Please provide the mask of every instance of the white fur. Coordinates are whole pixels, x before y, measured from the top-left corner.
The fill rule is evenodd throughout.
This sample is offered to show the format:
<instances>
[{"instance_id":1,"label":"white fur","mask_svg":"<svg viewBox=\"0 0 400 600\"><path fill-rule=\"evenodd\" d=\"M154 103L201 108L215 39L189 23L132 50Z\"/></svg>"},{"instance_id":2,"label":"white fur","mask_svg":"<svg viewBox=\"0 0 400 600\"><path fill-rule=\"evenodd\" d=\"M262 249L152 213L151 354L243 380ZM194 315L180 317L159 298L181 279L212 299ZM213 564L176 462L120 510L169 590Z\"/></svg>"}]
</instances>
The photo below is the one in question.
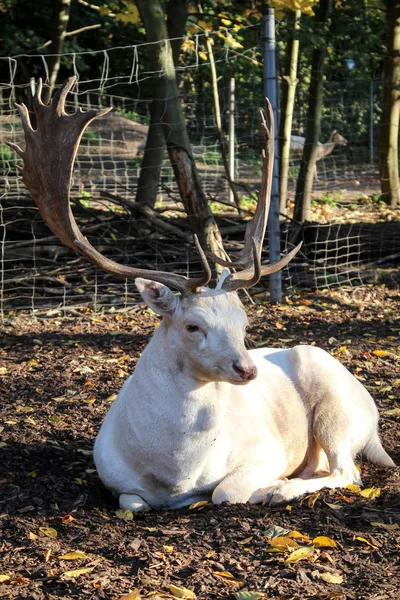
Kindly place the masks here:
<instances>
[{"instance_id":1,"label":"white fur","mask_svg":"<svg viewBox=\"0 0 400 600\"><path fill-rule=\"evenodd\" d=\"M104 484L118 496L121 507L136 511L164 508L177 508L211 496L213 502L284 502L324 487L337 487L360 481L354 462L355 454L363 452L381 466L395 466L382 447L377 434L378 413L370 394L343 366L323 350L308 346L298 346L290 350L262 349L246 351L244 341L247 319L237 295L223 290L204 290L183 300L161 284L138 278L137 286L146 302L164 318L142 355L133 374L126 382L107 415L95 443L94 456L98 473ZM258 376L246 384L234 368L233 363L245 370L257 367ZM187 331L187 325L200 327L198 332Z\"/></svg>"}]
</instances>

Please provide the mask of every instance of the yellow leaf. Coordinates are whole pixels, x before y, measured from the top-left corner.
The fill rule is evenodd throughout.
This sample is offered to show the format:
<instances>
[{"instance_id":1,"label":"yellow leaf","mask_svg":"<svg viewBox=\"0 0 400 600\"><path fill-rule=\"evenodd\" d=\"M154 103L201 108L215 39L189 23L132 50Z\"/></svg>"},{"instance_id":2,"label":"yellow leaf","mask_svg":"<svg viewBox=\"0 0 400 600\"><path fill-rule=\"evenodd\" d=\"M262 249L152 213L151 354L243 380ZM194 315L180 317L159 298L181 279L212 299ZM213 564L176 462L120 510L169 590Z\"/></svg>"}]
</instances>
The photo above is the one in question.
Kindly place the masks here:
<instances>
[{"instance_id":1,"label":"yellow leaf","mask_svg":"<svg viewBox=\"0 0 400 600\"><path fill-rule=\"evenodd\" d=\"M38 539L39 536L38 536L32 532L29 532L29 539L34 540Z\"/></svg>"},{"instance_id":2,"label":"yellow leaf","mask_svg":"<svg viewBox=\"0 0 400 600\"><path fill-rule=\"evenodd\" d=\"M197 30L197 26L195 25L193 25L188 27L188 32L191 34L195 34Z\"/></svg>"},{"instance_id":3,"label":"yellow leaf","mask_svg":"<svg viewBox=\"0 0 400 600\"><path fill-rule=\"evenodd\" d=\"M313 539L313 544L317 547L336 547L336 542L331 538L324 536L319 536Z\"/></svg>"},{"instance_id":4,"label":"yellow leaf","mask_svg":"<svg viewBox=\"0 0 400 600\"><path fill-rule=\"evenodd\" d=\"M234 579L234 575L231 574L231 573L224 571L214 571L213 574L218 576L230 579Z\"/></svg>"},{"instance_id":5,"label":"yellow leaf","mask_svg":"<svg viewBox=\"0 0 400 600\"><path fill-rule=\"evenodd\" d=\"M373 544L366 539L362 537L357 536L355 539L361 542L366 544L371 547L375 549L377 549L377 546Z\"/></svg>"},{"instance_id":6,"label":"yellow leaf","mask_svg":"<svg viewBox=\"0 0 400 600\"><path fill-rule=\"evenodd\" d=\"M198 26L205 30L212 31L213 28L211 23L208 23L202 20L199 20L198 22Z\"/></svg>"},{"instance_id":7,"label":"yellow leaf","mask_svg":"<svg viewBox=\"0 0 400 600\"><path fill-rule=\"evenodd\" d=\"M253 538L253 536L250 536L242 540L238 541L236 542L241 545L245 545L249 543Z\"/></svg>"},{"instance_id":8,"label":"yellow leaf","mask_svg":"<svg viewBox=\"0 0 400 600\"><path fill-rule=\"evenodd\" d=\"M73 560L89 558L84 554L86 553L79 551L73 551L59 556L58 557L59 560Z\"/></svg>"},{"instance_id":9,"label":"yellow leaf","mask_svg":"<svg viewBox=\"0 0 400 600\"><path fill-rule=\"evenodd\" d=\"M2 574L0 574L0 583L3 582L10 580L10 576Z\"/></svg>"},{"instance_id":10,"label":"yellow leaf","mask_svg":"<svg viewBox=\"0 0 400 600\"><path fill-rule=\"evenodd\" d=\"M310 558L314 554L315 550L314 546L310 546L306 547L301 547L294 551L286 558L285 563L291 563L298 562L298 561Z\"/></svg>"},{"instance_id":11,"label":"yellow leaf","mask_svg":"<svg viewBox=\"0 0 400 600\"><path fill-rule=\"evenodd\" d=\"M132 3L125 3L128 10L123 13L118 13L115 15L115 19L122 22L127 23L136 24L140 21L140 17L139 12L137 6Z\"/></svg>"},{"instance_id":12,"label":"yellow leaf","mask_svg":"<svg viewBox=\"0 0 400 600\"><path fill-rule=\"evenodd\" d=\"M44 561L47 562L48 562L49 559L51 555L52 551L51 547L50 549L49 547L44 554Z\"/></svg>"},{"instance_id":13,"label":"yellow leaf","mask_svg":"<svg viewBox=\"0 0 400 600\"><path fill-rule=\"evenodd\" d=\"M127 509L119 509L115 511L115 515L120 519L125 521L129 521L133 520L133 513L131 510Z\"/></svg>"},{"instance_id":14,"label":"yellow leaf","mask_svg":"<svg viewBox=\"0 0 400 600\"><path fill-rule=\"evenodd\" d=\"M106 400L111 402L115 400L116 399L118 395L117 394L113 394L109 396Z\"/></svg>"},{"instance_id":15,"label":"yellow leaf","mask_svg":"<svg viewBox=\"0 0 400 600\"><path fill-rule=\"evenodd\" d=\"M296 530L291 530L287 535L287 537L294 539L300 539L304 542L311 542L311 539L306 535Z\"/></svg>"},{"instance_id":16,"label":"yellow leaf","mask_svg":"<svg viewBox=\"0 0 400 600\"><path fill-rule=\"evenodd\" d=\"M187 508L190 510L191 510L205 506L208 504L209 504L209 502L204 500L205 501L200 501L192 504Z\"/></svg>"},{"instance_id":17,"label":"yellow leaf","mask_svg":"<svg viewBox=\"0 0 400 600\"><path fill-rule=\"evenodd\" d=\"M345 489L350 491L353 492L360 492L361 488L358 484L349 484L345 486Z\"/></svg>"},{"instance_id":18,"label":"yellow leaf","mask_svg":"<svg viewBox=\"0 0 400 600\"><path fill-rule=\"evenodd\" d=\"M288 536L279 536L274 538L269 542L270 546L280 548L290 549L294 549L298 548L298 544L295 540Z\"/></svg>"},{"instance_id":19,"label":"yellow leaf","mask_svg":"<svg viewBox=\"0 0 400 600\"><path fill-rule=\"evenodd\" d=\"M35 478L37 477L37 473L33 471L31 473L30 471L27 475L28 477Z\"/></svg>"},{"instance_id":20,"label":"yellow leaf","mask_svg":"<svg viewBox=\"0 0 400 600\"><path fill-rule=\"evenodd\" d=\"M172 595L177 598L192 600L196 600L196 594L190 590L184 587L178 587L174 585L170 584L169 589Z\"/></svg>"},{"instance_id":21,"label":"yellow leaf","mask_svg":"<svg viewBox=\"0 0 400 600\"><path fill-rule=\"evenodd\" d=\"M391 416L400 415L400 408L397 408L393 409L386 411L383 412L384 415Z\"/></svg>"},{"instance_id":22,"label":"yellow leaf","mask_svg":"<svg viewBox=\"0 0 400 600\"><path fill-rule=\"evenodd\" d=\"M163 546L163 551L166 553L170 553L174 552L174 546L166 545Z\"/></svg>"},{"instance_id":23,"label":"yellow leaf","mask_svg":"<svg viewBox=\"0 0 400 600\"><path fill-rule=\"evenodd\" d=\"M94 569L94 567L87 567L89 568L85 568L76 570L67 571L62 574L63 579L64 578L71 579L79 577L81 575L92 572Z\"/></svg>"},{"instance_id":24,"label":"yellow leaf","mask_svg":"<svg viewBox=\"0 0 400 600\"><path fill-rule=\"evenodd\" d=\"M385 357L389 355L390 353L388 351L384 350L377 349L377 350L372 351L372 354L379 357Z\"/></svg>"},{"instance_id":25,"label":"yellow leaf","mask_svg":"<svg viewBox=\"0 0 400 600\"><path fill-rule=\"evenodd\" d=\"M370 499L378 498L381 494L381 489L379 488L366 488L361 491L360 492L360 496Z\"/></svg>"},{"instance_id":26,"label":"yellow leaf","mask_svg":"<svg viewBox=\"0 0 400 600\"><path fill-rule=\"evenodd\" d=\"M232 21L228 20L230 19L223 19L225 18L221 19L221 23L226 26L228 26L232 25Z\"/></svg>"},{"instance_id":27,"label":"yellow leaf","mask_svg":"<svg viewBox=\"0 0 400 600\"><path fill-rule=\"evenodd\" d=\"M58 536L58 532L53 528L49 527L39 527L39 531L40 531L45 535L49 537L55 538Z\"/></svg>"},{"instance_id":28,"label":"yellow leaf","mask_svg":"<svg viewBox=\"0 0 400 600\"><path fill-rule=\"evenodd\" d=\"M335 584L339 584L343 583L343 577L339 574L334 574L327 572L323 572L320 576L325 582Z\"/></svg>"},{"instance_id":29,"label":"yellow leaf","mask_svg":"<svg viewBox=\"0 0 400 600\"><path fill-rule=\"evenodd\" d=\"M126 594L119 598L119 600L141 600L140 593L139 589L135 588L133 591Z\"/></svg>"},{"instance_id":30,"label":"yellow leaf","mask_svg":"<svg viewBox=\"0 0 400 600\"><path fill-rule=\"evenodd\" d=\"M204 52L199 52L199 56L202 60L206 61L208 58L207 54Z\"/></svg>"},{"instance_id":31,"label":"yellow leaf","mask_svg":"<svg viewBox=\"0 0 400 600\"><path fill-rule=\"evenodd\" d=\"M16 410L16 412L23 412L27 413L35 411L34 410L34 408L27 406L18 406Z\"/></svg>"}]
</instances>

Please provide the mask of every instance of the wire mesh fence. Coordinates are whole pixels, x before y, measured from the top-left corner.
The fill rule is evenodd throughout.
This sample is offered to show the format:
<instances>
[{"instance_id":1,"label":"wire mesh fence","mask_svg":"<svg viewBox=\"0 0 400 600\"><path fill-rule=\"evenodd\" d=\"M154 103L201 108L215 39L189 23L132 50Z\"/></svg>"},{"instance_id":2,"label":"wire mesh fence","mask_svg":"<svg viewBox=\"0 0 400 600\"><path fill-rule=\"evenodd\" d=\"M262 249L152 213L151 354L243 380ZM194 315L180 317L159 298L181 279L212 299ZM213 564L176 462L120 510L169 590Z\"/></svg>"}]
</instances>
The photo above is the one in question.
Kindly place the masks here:
<instances>
[{"instance_id":1,"label":"wire mesh fence","mask_svg":"<svg viewBox=\"0 0 400 600\"><path fill-rule=\"evenodd\" d=\"M68 110L114 106L113 112L96 120L83 136L73 173L72 199L81 229L102 252L120 262L141 267L171 269L194 274L199 268L172 169L164 151L155 210L158 218L150 224L129 206L138 190L140 170L150 119L154 82L161 74L150 69L146 60L148 44L61 56L64 69L78 78L67 103ZM23 134L14 103L23 101L30 109L36 82L26 74L40 75L48 82L49 76L46 54L0 58L0 261L1 314L19 310L69 310L73 307L87 305L97 310L113 306L128 307L138 299L132 282L119 282L103 274L60 245L43 223L16 170L19 159L7 145L9 141L24 145ZM314 185L314 198L332 203L355 203L379 191L377 162L377 129L380 115L381 81L326 82L322 143L335 128L348 140L348 146L332 148L317 164L318 178ZM286 218L282 223L283 250L291 249L300 239L304 240L302 252L284 272L284 283L288 293L299 287L328 288L334 285L357 285L377 274L372 265L381 261L392 266L398 262L400 235L397 223L384 223L372 230L370 223L311 225L301 229ZM229 201L227 180L217 139L208 61L201 58L202 35L197 35L186 62L177 67L182 104L193 150L203 186L218 220L223 235L229 240L238 229L238 217L223 204ZM215 48L220 106L224 125L227 129L230 96L229 83L241 60L253 72L250 85L235 84L235 178L244 206L251 210L261 179L260 149L264 145L257 112L263 105L260 35L254 30L254 45L243 49ZM295 107L293 134L303 135L305 128L305 105L300 91ZM290 170L289 199L293 199L300 160L293 156ZM170 223L181 235L177 239L166 227ZM96 75L87 77L87 64Z\"/></svg>"}]
</instances>

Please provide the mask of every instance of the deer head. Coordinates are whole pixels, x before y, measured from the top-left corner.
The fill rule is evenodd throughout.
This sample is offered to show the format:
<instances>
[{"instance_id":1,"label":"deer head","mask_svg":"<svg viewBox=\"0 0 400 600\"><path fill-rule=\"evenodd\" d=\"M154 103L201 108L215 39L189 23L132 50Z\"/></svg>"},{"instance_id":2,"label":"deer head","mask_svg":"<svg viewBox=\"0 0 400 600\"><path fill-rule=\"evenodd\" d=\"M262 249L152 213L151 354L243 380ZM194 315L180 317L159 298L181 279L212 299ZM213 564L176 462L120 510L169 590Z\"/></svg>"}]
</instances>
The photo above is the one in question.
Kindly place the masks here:
<instances>
[{"instance_id":1,"label":"deer head","mask_svg":"<svg viewBox=\"0 0 400 600\"><path fill-rule=\"evenodd\" d=\"M37 120L37 129L33 129L26 105L17 105L25 135L26 147L25 152L15 144L9 144L23 159L22 177L45 222L62 243L79 253L103 270L116 276L134 280L145 302L164 318L164 332L181 352L181 360L204 380L223 380L235 383L245 383L255 377L256 371L244 347L244 332L247 319L237 295L232 292L255 285L261 277L282 269L300 249L300 244L275 264L261 265L261 252L267 222L271 191L274 145L273 113L267 100L268 126L261 112L261 122L265 138L265 149L263 155L262 181L255 215L246 227L244 247L233 261L227 261L209 252L204 252L195 235L195 244L201 260L204 275L197 279L173 273L143 269L121 265L100 254L80 232L70 207L70 186L74 162L81 137L87 126L95 119L109 112L111 108L66 114L64 101L75 82L75 76L66 81L47 106L41 102L42 83L40 79L33 101L33 105ZM211 271L206 256L217 263L236 271L225 270L214 291L205 287L211 279ZM171 292L170 287L181 293L177 296Z\"/></svg>"},{"instance_id":2,"label":"deer head","mask_svg":"<svg viewBox=\"0 0 400 600\"><path fill-rule=\"evenodd\" d=\"M346 146L348 144L348 140L341 135L337 130L334 130L331 135L330 138L330 142L331 142L336 145L342 146Z\"/></svg>"}]
</instances>

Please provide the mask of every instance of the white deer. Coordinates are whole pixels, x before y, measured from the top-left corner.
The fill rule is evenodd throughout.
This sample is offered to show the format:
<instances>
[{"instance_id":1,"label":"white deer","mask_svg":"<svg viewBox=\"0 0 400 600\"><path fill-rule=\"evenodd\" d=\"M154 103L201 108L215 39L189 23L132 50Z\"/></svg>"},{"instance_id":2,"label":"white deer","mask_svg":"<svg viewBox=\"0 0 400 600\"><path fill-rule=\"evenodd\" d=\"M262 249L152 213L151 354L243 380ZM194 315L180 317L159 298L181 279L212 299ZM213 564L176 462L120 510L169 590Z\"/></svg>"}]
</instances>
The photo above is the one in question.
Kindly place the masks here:
<instances>
[{"instance_id":1,"label":"white deer","mask_svg":"<svg viewBox=\"0 0 400 600\"><path fill-rule=\"evenodd\" d=\"M325 143L318 142L317 149L316 161L318 161L332 153L336 146L346 146L348 142L336 129L331 134L327 142ZM291 135L290 138L290 153L297 158L301 158L303 154L305 142L305 138L301 136ZM314 176L315 181L318 181L317 165L315 165Z\"/></svg>"},{"instance_id":2,"label":"white deer","mask_svg":"<svg viewBox=\"0 0 400 600\"><path fill-rule=\"evenodd\" d=\"M211 275L205 254L196 240L204 272L199 280L177 274L144 270L120 265L99 254L79 231L69 206L69 186L74 159L82 132L91 120L107 111L66 114L64 108L66 96L75 80L70 77L48 107L41 104L39 83L34 101L38 127L33 131L26 106L19 106L26 139L26 151L12 145L24 160L23 179L46 222L61 241L110 273L134 279L145 303L164 318L141 356L134 373L129 377L107 415L95 442L94 457L98 473L104 484L117 496L121 507L135 511L166 508L175 509L199 500L211 498L213 503L286 502L325 487L333 488L361 482L354 460L360 452L379 466L393 467L394 463L382 447L377 431L378 413L370 394L340 363L323 350L309 346L298 346L288 350L265 348L247 351L244 344L247 318L236 291L254 285L262 275L276 271L289 262L298 248L275 264L261 267L260 258L268 211L273 159L273 117L269 108L270 131L263 120L266 142L261 190L255 217L247 226L245 244L236 263L227 263L212 255L208 255L221 264L235 267L236 273L225 270L215 289L206 287ZM176 296L168 286L180 292Z\"/></svg>"}]
</instances>

